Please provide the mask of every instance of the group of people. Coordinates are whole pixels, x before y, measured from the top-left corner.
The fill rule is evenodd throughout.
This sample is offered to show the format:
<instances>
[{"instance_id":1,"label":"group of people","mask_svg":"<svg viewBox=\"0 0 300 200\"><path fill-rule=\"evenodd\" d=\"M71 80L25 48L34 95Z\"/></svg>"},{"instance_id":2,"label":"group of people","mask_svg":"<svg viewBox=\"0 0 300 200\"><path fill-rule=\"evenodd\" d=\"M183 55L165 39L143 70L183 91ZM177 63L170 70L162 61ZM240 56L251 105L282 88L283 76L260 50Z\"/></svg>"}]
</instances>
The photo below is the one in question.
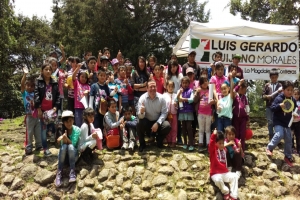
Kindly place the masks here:
<instances>
[{"instance_id":1,"label":"group of people","mask_svg":"<svg viewBox=\"0 0 300 200\"><path fill-rule=\"evenodd\" d=\"M22 95L24 102L26 116L27 142L25 151L28 156L33 150L33 135L35 139L35 150L43 149L45 157L51 155L47 145L47 133L50 137L50 142L58 142L60 146L58 161L58 169L55 184L58 188L62 183L62 169L67 160L70 165L70 182L76 181L75 164L79 156L87 163L92 163L94 149L101 149L103 144L110 149L112 142L109 136L120 135L120 141L115 147L120 147L125 150L133 150L139 141L139 152L145 151L146 145L145 136L150 144L156 142L157 148L163 148L166 143L171 149L181 144L183 149L194 151L196 147L195 136L198 127L199 138L198 145L198 152L209 151L211 166L210 174L212 179L224 195L224 199L234 199L238 198L237 189L237 182L241 174L242 162L246 148L245 143L245 134L249 121L249 104L246 96L247 86L243 76L243 70L238 66L241 56L237 54L233 56L232 63L226 69L222 61L222 52L216 52L210 68L201 68L195 61L196 51L191 51L188 55L188 62L182 66L178 64L176 55L172 54L166 66L158 64L155 56L150 56L146 59L140 55L137 60L137 66L133 67L131 60L123 57L120 51L114 59L110 59L110 50L105 47L96 59L90 52L85 52L83 62L77 57L69 57L66 63L67 69L63 70L60 66L64 61L64 52L62 47L63 58L58 62L56 53L51 53L41 68L41 74L36 80L30 79L25 72L21 82ZM286 123L291 117L294 110L284 113L282 103L284 99L291 98L296 108L297 103L292 96L293 86L287 80L282 86L277 82L278 73L275 69L270 72L271 83L267 83L263 96L267 103L267 115L271 141L266 152L270 155L282 137L291 142L291 137L285 136L289 129ZM54 117L62 118L61 134L57 134ZM64 89L68 90L67 103L67 110L63 110ZM288 161L292 161L290 148L286 147L285 154ZM223 182L230 182L231 191L225 186ZM299 120L292 125L297 129ZM297 141L297 148L300 148L299 135ZM299 89L295 97L299 100ZM275 127L275 134L273 137L273 127Z\"/></svg>"}]
</instances>

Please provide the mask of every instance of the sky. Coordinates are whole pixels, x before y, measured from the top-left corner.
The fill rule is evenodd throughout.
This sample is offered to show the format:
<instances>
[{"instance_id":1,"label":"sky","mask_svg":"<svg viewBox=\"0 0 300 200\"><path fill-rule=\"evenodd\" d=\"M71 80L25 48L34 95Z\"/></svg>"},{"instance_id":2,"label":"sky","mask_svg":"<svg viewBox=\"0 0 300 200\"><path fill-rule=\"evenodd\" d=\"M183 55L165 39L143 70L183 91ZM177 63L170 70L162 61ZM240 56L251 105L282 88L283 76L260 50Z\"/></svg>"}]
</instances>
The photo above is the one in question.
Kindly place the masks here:
<instances>
[{"instance_id":1,"label":"sky","mask_svg":"<svg viewBox=\"0 0 300 200\"><path fill-rule=\"evenodd\" d=\"M15 10L16 14L22 14L26 16L31 17L36 14L38 17L46 17L47 20L51 21L53 16L53 14L51 10L52 5L52 0L15 0ZM216 19L220 17L225 18L229 18L232 16L229 12L229 8L224 9L230 0L209 0L207 6L206 5L206 10L210 9L211 15L211 19ZM199 0L200 2L204 2L204 0Z\"/></svg>"}]
</instances>

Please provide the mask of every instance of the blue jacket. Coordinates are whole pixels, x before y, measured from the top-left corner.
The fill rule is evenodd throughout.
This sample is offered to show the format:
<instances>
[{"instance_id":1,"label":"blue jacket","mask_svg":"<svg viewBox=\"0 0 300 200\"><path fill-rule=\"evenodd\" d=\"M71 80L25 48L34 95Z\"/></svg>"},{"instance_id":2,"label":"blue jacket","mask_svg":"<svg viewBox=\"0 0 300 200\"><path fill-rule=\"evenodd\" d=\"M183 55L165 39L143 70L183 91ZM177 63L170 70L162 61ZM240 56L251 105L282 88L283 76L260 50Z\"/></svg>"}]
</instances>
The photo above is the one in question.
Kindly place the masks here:
<instances>
[{"instance_id":1,"label":"blue jacket","mask_svg":"<svg viewBox=\"0 0 300 200\"><path fill-rule=\"evenodd\" d=\"M282 93L278 95L273 102L270 107L273 112L273 125L279 125L287 128L292 116L292 112L286 113L285 114L280 106L280 105L285 99L289 99L285 97L283 93ZM292 100L294 104L294 107L293 112L297 106L297 104L294 98L292 97L288 98Z\"/></svg>"}]
</instances>

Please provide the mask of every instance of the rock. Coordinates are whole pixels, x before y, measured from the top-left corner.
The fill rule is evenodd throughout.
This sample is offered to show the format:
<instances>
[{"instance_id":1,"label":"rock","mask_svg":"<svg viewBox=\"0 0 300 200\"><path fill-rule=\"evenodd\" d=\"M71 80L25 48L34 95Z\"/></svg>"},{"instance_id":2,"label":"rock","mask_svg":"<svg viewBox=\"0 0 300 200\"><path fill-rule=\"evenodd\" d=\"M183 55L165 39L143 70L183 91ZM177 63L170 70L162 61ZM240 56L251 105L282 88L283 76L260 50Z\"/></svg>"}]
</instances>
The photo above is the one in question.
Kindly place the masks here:
<instances>
[{"instance_id":1,"label":"rock","mask_svg":"<svg viewBox=\"0 0 300 200\"><path fill-rule=\"evenodd\" d=\"M199 161L202 159L198 156L194 155L190 154L192 155L189 154L185 157L191 162Z\"/></svg>"},{"instance_id":2,"label":"rock","mask_svg":"<svg viewBox=\"0 0 300 200\"><path fill-rule=\"evenodd\" d=\"M167 165L168 164L168 160L167 160L163 158L164 159L160 159L159 162L160 165Z\"/></svg>"},{"instance_id":3,"label":"rock","mask_svg":"<svg viewBox=\"0 0 300 200\"><path fill-rule=\"evenodd\" d=\"M263 185L257 188L257 190L258 194L264 194L262 195L266 194L270 194L270 192L271 192L267 186Z\"/></svg>"},{"instance_id":4,"label":"rock","mask_svg":"<svg viewBox=\"0 0 300 200\"><path fill-rule=\"evenodd\" d=\"M40 169L42 170L39 170L34 178L35 182L39 183L41 185L46 185L53 182L55 178L55 173L49 171L45 169Z\"/></svg>"},{"instance_id":5,"label":"rock","mask_svg":"<svg viewBox=\"0 0 300 200\"><path fill-rule=\"evenodd\" d=\"M142 166L135 166L135 174L144 174L145 170L146 169Z\"/></svg>"},{"instance_id":6,"label":"rock","mask_svg":"<svg viewBox=\"0 0 300 200\"><path fill-rule=\"evenodd\" d=\"M192 180L193 178L193 176L188 172L180 172L180 175L181 179L185 179Z\"/></svg>"},{"instance_id":7,"label":"rock","mask_svg":"<svg viewBox=\"0 0 300 200\"><path fill-rule=\"evenodd\" d=\"M100 199L103 200L114 200L114 197L111 191L109 190L105 190L101 192L100 195Z\"/></svg>"},{"instance_id":8,"label":"rock","mask_svg":"<svg viewBox=\"0 0 300 200\"><path fill-rule=\"evenodd\" d=\"M15 166L4 166L2 170L2 172L6 173L10 173L14 171L15 170Z\"/></svg>"},{"instance_id":9,"label":"rock","mask_svg":"<svg viewBox=\"0 0 300 200\"><path fill-rule=\"evenodd\" d=\"M50 197L46 197L42 200L54 200Z\"/></svg>"},{"instance_id":10,"label":"rock","mask_svg":"<svg viewBox=\"0 0 300 200\"><path fill-rule=\"evenodd\" d=\"M142 160L131 160L127 162L128 166L134 167L132 166L140 165L144 164L144 160L140 159Z\"/></svg>"},{"instance_id":11,"label":"rock","mask_svg":"<svg viewBox=\"0 0 300 200\"><path fill-rule=\"evenodd\" d=\"M111 170L110 168L109 179L114 179L118 173L118 171L116 169L112 168Z\"/></svg>"},{"instance_id":12,"label":"rock","mask_svg":"<svg viewBox=\"0 0 300 200\"><path fill-rule=\"evenodd\" d=\"M92 169L90 173L90 177L92 178L96 177L99 173L99 170L100 166L98 165L93 165Z\"/></svg>"},{"instance_id":13,"label":"rock","mask_svg":"<svg viewBox=\"0 0 300 200\"><path fill-rule=\"evenodd\" d=\"M95 181L93 179L87 178L84 180L84 185L87 187L94 187L95 183Z\"/></svg>"},{"instance_id":14,"label":"rock","mask_svg":"<svg viewBox=\"0 0 300 200\"><path fill-rule=\"evenodd\" d=\"M2 163L8 163L12 160L11 156L7 155L5 156L1 156L0 159Z\"/></svg>"},{"instance_id":15,"label":"rock","mask_svg":"<svg viewBox=\"0 0 300 200\"><path fill-rule=\"evenodd\" d=\"M175 160L171 160L169 164L171 165L169 166L171 166L175 169L173 170L180 171L178 165L178 164Z\"/></svg>"},{"instance_id":16,"label":"rock","mask_svg":"<svg viewBox=\"0 0 300 200\"><path fill-rule=\"evenodd\" d=\"M133 182L132 180L133 184L140 185L142 183L142 179L141 175L137 175L133 180Z\"/></svg>"},{"instance_id":17,"label":"rock","mask_svg":"<svg viewBox=\"0 0 300 200\"><path fill-rule=\"evenodd\" d=\"M0 187L0 196L6 196L7 195L9 190L8 189L5 185L1 184Z\"/></svg>"},{"instance_id":18,"label":"rock","mask_svg":"<svg viewBox=\"0 0 300 200\"><path fill-rule=\"evenodd\" d=\"M246 182L245 178L241 176L238 181L238 186L241 187L241 186L245 186Z\"/></svg>"},{"instance_id":19,"label":"rock","mask_svg":"<svg viewBox=\"0 0 300 200\"><path fill-rule=\"evenodd\" d=\"M294 174L292 178L294 179L292 180L299 181L300 180L300 176L298 174Z\"/></svg>"},{"instance_id":20,"label":"rock","mask_svg":"<svg viewBox=\"0 0 300 200\"><path fill-rule=\"evenodd\" d=\"M132 167L128 167L127 172L127 177L131 179L133 176L134 172L134 168Z\"/></svg>"},{"instance_id":21,"label":"rock","mask_svg":"<svg viewBox=\"0 0 300 200\"><path fill-rule=\"evenodd\" d=\"M173 168L168 166L164 166L160 168L159 168L158 172L166 175L172 175L174 172Z\"/></svg>"},{"instance_id":22,"label":"rock","mask_svg":"<svg viewBox=\"0 0 300 200\"><path fill-rule=\"evenodd\" d=\"M276 197L281 197L287 194L288 194L288 192L287 188L282 186L277 186L279 187L275 187L273 190L273 195Z\"/></svg>"},{"instance_id":23,"label":"rock","mask_svg":"<svg viewBox=\"0 0 300 200\"><path fill-rule=\"evenodd\" d=\"M257 167L256 167L254 168L253 169L253 174L255 174L257 176L261 176L263 172L263 170Z\"/></svg>"},{"instance_id":24,"label":"rock","mask_svg":"<svg viewBox=\"0 0 300 200\"><path fill-rule=\"evenodd\" d=\"M145 170L145 173L143 175L143 180L146 180L151 181L153 178L153 173L151 171L147 170Z\"/></svg>"},{"instance_id":25,"label":"rock","mask_svg":"<svg viewBox=\"0 0 300 200\"><path fill-rule=\"evenodd\" d=\"M105 162L104 164L104 168L108 169L115 168L115 163L113 162Z\"/></svg>"},{"instance_id":26,"label":"rock","mask_svg":"<svg viewBox=\"0 0 300 200\"><path fill-rule=\"evenodd\" d=\"M157 199L162 200L166 200L175 199L175 197L169 192L164 192L162 193L157 195Z\"/></svg>"},{"instance_id":27,"label":"rock","mask_svg":"<svg viewBox=\"0 0 300 200\"><path fill-rule=\"evenodd\" d=\"M125 200L130 200L131 196L130 198L130 194L126 193L125 193L123 197L124 199Z\"/></svg>"},{"instance_id":28,"label":"rock","mask_svg":"<svg viewBox=\"0 0 300 200\"><path fill-rule=\"evenodd\" d=\"M268 165L268 163L266 162L258 162L256 167L257 167L264 170L267 169Z\"/></svg>"},{"instance_id":29,"label":"rock","mask_svg":"<svg viewBox=\"0 0 300 200\"><path fill-rule=\"evenodd\" d=\"M120 159L122 161L128 161L132 159L132 156L130 155L123 155L125 156L121 156Z\"/></svg>"},{"instance_id":30,"label":"rock","mask_svg":"<svg viewBox=\"0 0 300 200\"><path fill-rule=\"evenodd\" d=\"M188 165L186 161L185 160L181 160L179 163L179 167L181 171L182 169L184 171L188 169Z\"/></svg>"},{"instance_id":31,"label":"rock","mask_svg":"<svg viewBox=\"0 0 300 200\"><path fill-rule=\"evenodd\" d=\"M116 185L118 186L122 186L124 181L124 175L122 174L118 174L116 177Z\"/></svg>"},{"instance_id":32,"label":"rock","mask_svg":"<svg viewBox=\"0 0 300 200\"><path fill-rule=\"evenodd\" d=\"M22 193L18 193L12 196L14 197L11 199L24 199L24 195ZM53 199L51 198L50 198L51 200Z\"/></svg>"},{"instance_id":33,"label":"rock","mask_svg":"<svg viewBox=\"0 0 300 200\"><path fill-rule=\"evenodd\" d=\"M285 172L286 172L290 171L291 167L286 163L283 163L281 170Z\"/></svg>"},{"instance_id":34,"label":"rock","mask_svg":"<svg viewBox=\"0 0 300 200\"><path fill-rule=\"evenodd\" d=\"M34 164L29 164L27 165L21 170L20 175L21 178L26 179L33 177L35 177L33 176L37 173L38 167Z\"/></svg>"},{"instance_id":35,"label":"rock","mask_svg":"<svg viewBox=\"0 0 300 200\"><path fill-rule=\"evenodd\" d=\"M180 181L176 183L176 188L179 189L184 189L186 186L187 185L183 182Z\"/></svg>"},{"instance_id":36,"label":"rock","mask_svg":"<svg viewBox=\"0 0 300 200\"><path fill-rule=\"evenodd\" d=\"M151 163L156 161L157 157L158 156L151 155L149 158L149 162L151 162Z\"/></svg>"},{"instance_id":37,"label":"rock","mask_svg":"<svg viewBox=\"0 0 300 200\"><path fill-rule=\"evenodd\" d=\"M198 200L200 195L200 192L189 192L188 194L187 192L188 199L191 200Z\"/></svg>"},{"instance_id":38,"label":"rock","mask_svg":"<svg viewBox=\"0 0 300 200\"><path fill-rule=\"evenodd\" d=\"M20 188L20 187L24 185L24 181L18 177L15 177L13 182L10 188L12 190L16 190Z\"/></svg>"},{"instance_id":39,"label":"rock","mask_svg":"<svg viewBox=\"0 0 300 200\"><path fill-rule=\"evenodd\" d=\"M104 169L99 173L98 180L99 182L103 182L108 179L110 170L108 169Z\"/></svg>"},{"instance_id":40,"label":"rock","mask_svg":"<svg viewBox=\"0 0 300 200\"><path fill-rule=\"evenodd\" d=\"M169 191L173 191L173 190L175 187L174 182L170 180L166 185L166 190Z\"/></svg>"},{"instance_id":41,"label":"rock","mask_svg":"<svg viewBox=\"0 0 300 200\"><path fill-rule=\"evenodd\" d=\"M151 182L147 180L144 180L142 183L141 188L145 191L150 191L152 188Z\"/></svg>"},{"instance_id":42,"label":"rock","mask_svg":"<svg viewBox=\"0 0 300 200\"><path fill-rule=\"evenodd\" d=\"M84 184L84 180L79 180L77 184L77 185L79 188L83 188L85 183Z\"/></svg>"},{"instance_id":43,"label":"rock","mask_svg":"<svg viewBox=\"0 0 300 200\"><path fill-rule=\"evenodd\" d=\"M98 199L97 197L97 193L93 190L90 188L84 187L86 188L84 188L80 191L78 195L79 199L90 199L88 200L96 199L94 200Z\"/></svg>"},{"instance_id":44,"label":"rock","mask_svg":"<svg viewBox=\"0 0 300 200\"><path fill-rule=\"evenodd\" d=\"M101 184L99 184L93 189L97 192L101 192L103 190L104 186Z\"/></svg>"},{"instance_id":45,"label":"rock","mask_svg":"<svg viewBox=\"0 0 300 200\"><path fill-rule=\"evenodd\" d=\"M252 173L252 167L251 169L247 166L242 166L242 173L245 177L249 177Z\"/></svg>"},{"instance_id":46,"label":"rock","mask_svg":"<svg viewBox=\"0 0 300 200\"><path fill-rule=\"evenodd\" d=\"M128 182L125 182L123 186L124 190L125 190L129 192L131 189L132 185L130 181L126 181Z\"/></svg>"},{"instance_id":47,"label":"rock","mask_svg":"<svg viewBox=\"0 0 300 200\"><path fill-rule=\"evenodd\" d=\"M244 163L246 166L253 167L253 163L252 156L248 155L245 155L244 160L246 161Z\"/></svg>"},{"instance_id":48,"label":"rock","mask_svg":"<svg viewBox=\"0 0 300 200\"><path fill-rule=\"evenodd\" d=\"M115 182L113 181L108 181L107 183L106 181L105 187L108 189L113 189L114 185L115 187Z\"/></svg>"},{"instance_id":49,"label":"rock","mask_svg":"<svg viewBox=\"0 0 300 200\"><path fill-rule=\"evenodd\" d=\"M180 154L174 154L173 156L173 160L179 162L177 161L181 161L183 158L184 157Z\"/></svg>"},{"instance_id":50,"label":"rock","mask_svg":"<svg viewBox=\"0 0 300 200\"><path fill-rule=\"evenodd\" d=\"M295 165L291 167L290 170L293 174L300 174L300 166Z\"/></svg>"},{"instance_id":51,"label":"rock","mask_svg":"<svg viewBox=\"0 0 300 200\"><path fill-rule=\"evenodd\" d=\"M278 174L274 172L269 170L266 170L264 171L262 176L266 179L273 180L279 178Z\"/></svg>"},{"instance_id":52,"label":"rock","mask_svg":"<svg viewBox=\"0 0 300 200\"><path fill-rule=\"evenodd\" d=\"M18 163L15 167L17 168L15 169L20 169L25 165L23 163Z\"/></svg>"},{"instance_id":53,"label":"rock","mask_svg":"<svg viewBox=\"0 0 300 200\"><path fill-rule=\"evenodd\" d=\"M80 173L80 178L83 180L89 173L89 171L87 169L83 168L81 169L79 175Z\"/></svg>"},{"instance_id":54,"label":"rock","mask_svg":"<svg viewBox=\"0 0 300 200\"><path fill-rule=\"evenodd\" d=\"M44 168L48 166L48 163L45 161L41 161L39 164L40 167Z\"/></svg>"},{"instance_id":55,"label":"rock","mask_svg":"<svg viewBox=\"0 0 300 200\"><path fill-rule=\"evenodd\" d=\"M168 179L165 175L160 175L160 174L156 176L155 176L153 180L152 179L152 184L155 186L159 186L163 185L167 183Z\"/></svg>"},{"instance_id":56,"label":"rock","mask_svg":"<svg viewBox=\"0 0 300 200\"><path fill-rule=\"evenodd\" d=\"M157 169L157 168L156 164L152 163L150 163L147 165L147 169L151 171L151 172L155 172Z\"/></svg>"},{"instance_id":57,"label":"rock","mask_svg":"<svg viewBox=\"0 0 300 200\"><path fill-rule=\"evenodd\" d=\"M283 162L281 159L274 159L275 160L273 162L277 165L277 169L281 169Z\"/></svg>"},{"instance_id":58,"label":"rock","mask_svg":"<svg viewBox=\"0 0 300 200\"><path fill-rule=\"evenodd\" d=\"M8 185L10 185L13 181L15 177L14 175L8 174L4 177L3 182L3 184Z\"/></svg>"},{"instance_id":59,"label":"rock","mask_svg":"<svg viewBox=\"0 0 300 200\"><path fill-rule=\"evenodd\" d=\"M187 193L182 189L180 189L178 193L177 198L179 200L187 200Z\"/></svg>"}]
</instances>

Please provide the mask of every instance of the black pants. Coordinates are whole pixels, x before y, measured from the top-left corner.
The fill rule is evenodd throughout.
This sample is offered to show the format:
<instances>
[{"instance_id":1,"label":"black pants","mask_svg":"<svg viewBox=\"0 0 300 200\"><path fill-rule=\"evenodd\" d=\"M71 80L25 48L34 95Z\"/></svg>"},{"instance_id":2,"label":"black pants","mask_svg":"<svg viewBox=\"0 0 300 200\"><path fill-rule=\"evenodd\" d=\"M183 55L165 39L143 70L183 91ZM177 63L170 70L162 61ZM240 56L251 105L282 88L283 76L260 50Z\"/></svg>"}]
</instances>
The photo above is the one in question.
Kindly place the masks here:
<instances>
[{"instance_id":1,"label":"black pants","mask_svg":"<svg viewBox=\"0 0 300 200\"><path fill-rule=\"evenodd\" d=\"M240 152L238 153L239 152L234 152L234 154L232 158L231 157L228 151L226 156L227 160L227 165L228 167L232 167L232 172L239 171L243 170L242 169L242 157Z\"/></svg>"},{"instance_id":2,"label":"black pants","mask_svg":"<svg viewBox=\"0 0 300 200\"><path fill-rule=\"evenodd\" d=\"M294 136L292 139L292 147L295 147L294 141L294 137L296 138L296 148L297 152L300 152L300 122L294 122L296 123L292 123L292 127L291 128L294 132Z\"/></svg>"},{"instance_id":3,"label":"black pants","mask_svg":"<svg viewBox=\"0 0 300 200\"><path fill-rule=\"evenodd\" d=\"M72 98L68 97L68 107L67 105L68 110L72 111L74 115L75 113L74 102L74 98Z\"/></svg>"},{"instance_id":4,"label":"black pants","mask_svg":"<svg viewBox=\"0 0 300 200\"><path fill-rule=\"evenodd\" d=\"M139 119L137 126L137 130L139 138L139 141L141 146L146 146L145 141L144 136L145 138L145 133L150 135L151 133L151 129L155 122L157 121L150 121L146 118L142 118L144 119ZM152 133L156 136L157 145L160 146L164 145L163 144L163 141L165 138L169 133L171 129L171 127L168 121L164 121L158 128L157 132L156 133Z\"/></svg>"}]
</instances>

